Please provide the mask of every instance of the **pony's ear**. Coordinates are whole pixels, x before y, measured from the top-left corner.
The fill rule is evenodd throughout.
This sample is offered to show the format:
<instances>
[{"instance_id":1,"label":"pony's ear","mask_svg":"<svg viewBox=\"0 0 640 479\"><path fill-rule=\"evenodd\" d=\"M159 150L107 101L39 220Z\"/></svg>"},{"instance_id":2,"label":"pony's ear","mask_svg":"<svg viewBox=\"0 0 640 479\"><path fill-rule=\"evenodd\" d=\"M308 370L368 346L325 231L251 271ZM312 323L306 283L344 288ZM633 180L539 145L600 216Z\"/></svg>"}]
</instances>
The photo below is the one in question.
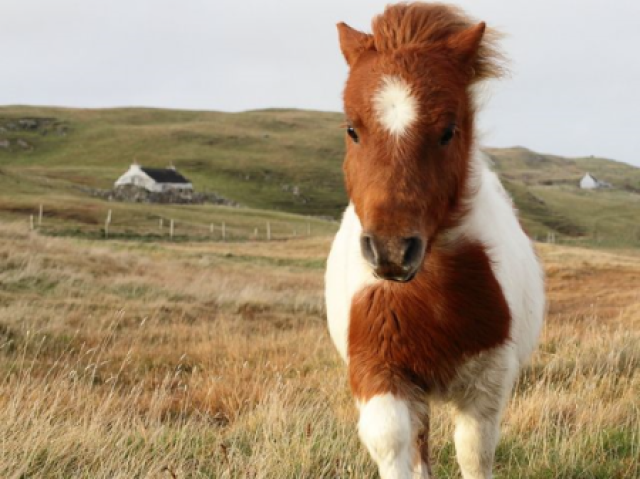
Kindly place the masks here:
<instances>
[{"instance_id":1,"label":"pony's ear","mask_svg":"<svg viewBox=\"0 0 640 479\"><path fill-rule=\"evenodd\" d=\"M345 23L342 22L337 24L339 35L340 48L349 66L353 66L360 54L367 48L368 40L371 36L352 28Z\"/></svg>"},{"instance_id":2,"label":"pony's ear","mask_svg":"<svg viewBox=\"0 0 640 479\"><path fill-rule=\"evenodd\" d=\"M483 37L486 29L486 24L483 22L454 34L447 39L447 47L464 63L469 64L474 62L478 54Z\"/></svg>"},{"instance_id":3,"label":"pony's ear","mask_svg":"<svg viewBox=\"0 0 640 479\"><path fill-rule=\"evenodd\" d=\"M500 37L499 33L492 29L487 30L484 21L474 26L465 29L450 36L446 41L446 45L451 52L469 73L469 82L474 83L491 78L498 78L506 73L505 61L503 56L496 48L495 43Z\"/></svg>"}]
</instances>

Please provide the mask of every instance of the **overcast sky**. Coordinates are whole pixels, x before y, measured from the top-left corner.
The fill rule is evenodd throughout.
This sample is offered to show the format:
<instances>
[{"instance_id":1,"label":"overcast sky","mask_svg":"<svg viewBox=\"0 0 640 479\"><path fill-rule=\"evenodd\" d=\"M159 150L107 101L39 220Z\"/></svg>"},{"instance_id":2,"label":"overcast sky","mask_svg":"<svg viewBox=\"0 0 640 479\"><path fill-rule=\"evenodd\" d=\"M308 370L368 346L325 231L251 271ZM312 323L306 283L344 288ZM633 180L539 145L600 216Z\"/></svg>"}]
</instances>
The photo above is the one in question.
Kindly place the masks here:
<instances>
[{"instance_id":1,"label":"overcast sky","mask_svg":"<svg viewBox=\"0 0 640 479\"><path fill-rule=\"evenodd\" d=\"M232 111L270 107L290 107L336 111L341 110L341 89L348 71L339 50L335 25L340 20L368 32L371 19L389 2L377 0L276 0L0 0L0 104L54 105L80 107L147 106ZM512 76L495 84L482 116L483 143L490 146L522 145L541 152L571 156L598 155L640 165L640 0L460 0L455 3L508 35L502 45L511 62Z\"/></svg>"}]
</instances>

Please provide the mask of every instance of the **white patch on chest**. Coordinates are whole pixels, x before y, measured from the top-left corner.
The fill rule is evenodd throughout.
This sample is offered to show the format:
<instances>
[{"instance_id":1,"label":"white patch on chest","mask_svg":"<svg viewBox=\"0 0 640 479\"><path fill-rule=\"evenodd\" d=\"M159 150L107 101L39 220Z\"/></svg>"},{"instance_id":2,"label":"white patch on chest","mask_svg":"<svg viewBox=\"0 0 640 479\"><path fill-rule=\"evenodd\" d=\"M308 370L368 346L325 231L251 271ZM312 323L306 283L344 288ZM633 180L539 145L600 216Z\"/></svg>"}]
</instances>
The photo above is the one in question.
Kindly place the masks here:
<instances>
[{"instance_id":1,"label":"white patch on chest","mask_svg":"<svg viewBox=\"0 0 640 479\"><path fill-rule=\"evenodd\" d=\"M360 245L360 236L362 232L362 226L351 203L345 212L340 228L334 240L327 263L325 295L329 329L331 337L344 360L348 362L348 338L349 320L352 298L363 288L378 281L374 276L369 266L362 256Z\"/></svg>"},{"instance_id":2,"label":"white patch on chest","mask_svg":"<svg viewBox=\"0 0 640 479\"><path fill-rule=\"evenodd\" d=\"M382 80L382 84L380 88L373 98L373 103L377 118L380 123L388 132L397 137L404 135L416 120L418 112L418 106L416 98L413 95L410 86L402 79L396 76L385 76Z\"/></svg>"}]
</instances>

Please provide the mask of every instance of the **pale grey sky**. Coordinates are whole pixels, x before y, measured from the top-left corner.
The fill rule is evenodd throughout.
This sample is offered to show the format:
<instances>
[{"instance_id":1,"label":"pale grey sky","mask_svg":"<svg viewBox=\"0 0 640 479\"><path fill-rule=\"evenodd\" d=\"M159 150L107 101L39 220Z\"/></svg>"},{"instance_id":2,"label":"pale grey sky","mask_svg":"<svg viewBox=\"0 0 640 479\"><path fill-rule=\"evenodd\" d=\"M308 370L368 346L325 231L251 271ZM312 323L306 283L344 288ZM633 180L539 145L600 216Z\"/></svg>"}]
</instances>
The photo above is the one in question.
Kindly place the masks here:
<instances>
[{"instance_id":1,"label":"pale grey sky","mask_svg":"<svg viewBox=\"0 0 640 479\"><path fill-rule=\"evenodd\" d=\"M273 1L247 0L0 0L0 104L58 105L79 107L146 106L233 111L270 107L290 107L340 111L341 91L347 70L338 48L335 24L340 20L368 32L372 16L381 12L388 1L374 0ZM508 35L502 45L511 62L512 76L492 86L492 94L482 114L483 143L493 146L521 145L543 152L571 156L598 155L640 165L640 0L461 0L453 2Z\"/></svg>"}]
</instances>

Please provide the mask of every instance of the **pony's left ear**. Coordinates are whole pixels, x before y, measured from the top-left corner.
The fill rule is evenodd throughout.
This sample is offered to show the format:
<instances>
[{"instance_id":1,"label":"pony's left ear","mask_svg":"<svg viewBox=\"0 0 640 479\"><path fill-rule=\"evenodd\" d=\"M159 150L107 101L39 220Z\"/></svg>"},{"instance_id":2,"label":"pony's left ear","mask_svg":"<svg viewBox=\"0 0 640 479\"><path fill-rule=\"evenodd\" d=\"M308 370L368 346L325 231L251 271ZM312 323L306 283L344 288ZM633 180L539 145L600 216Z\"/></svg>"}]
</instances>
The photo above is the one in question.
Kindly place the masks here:
<instances>
[{"instance_id":1,"label":"pony's left ear","mask_svg":"<svg viewBox=\"0 0 640 479\"><path fill-rule=\"evenodd\" d=\"M446 42L448 47L463 63L472 64L477 57L486 29L485 21L478 24L456 33L449 37Z\"/></svg>"},{"instance_id":2,"label":"pony's left ear","mask_svg":"<svg viewBox=\"0 0 640 479\"><path fill-rule=\"evenodd\" d=\"M505 59L496 47L496 41L500 37L499 33L492 29L487 30L484 21L474 26L465 29L450 36L446 41L446 45L454 57L466 68L469 73L469 81L473 83L492 78L498 78L506 73Z\"/></svg>"},{"instance_id":3,"label":"pony's left ear","mask_svg":"<svg viewBox=\"0 0 640 479\"><path fill-rule=\"evenodd\" d=\"M349 66L352 67L355 63L360 55L368 46L368 40L371 36L369 35L354 29L345 23L342 22L337 24L339 35L340 48Z\"/></svg>"}]
</instances>

